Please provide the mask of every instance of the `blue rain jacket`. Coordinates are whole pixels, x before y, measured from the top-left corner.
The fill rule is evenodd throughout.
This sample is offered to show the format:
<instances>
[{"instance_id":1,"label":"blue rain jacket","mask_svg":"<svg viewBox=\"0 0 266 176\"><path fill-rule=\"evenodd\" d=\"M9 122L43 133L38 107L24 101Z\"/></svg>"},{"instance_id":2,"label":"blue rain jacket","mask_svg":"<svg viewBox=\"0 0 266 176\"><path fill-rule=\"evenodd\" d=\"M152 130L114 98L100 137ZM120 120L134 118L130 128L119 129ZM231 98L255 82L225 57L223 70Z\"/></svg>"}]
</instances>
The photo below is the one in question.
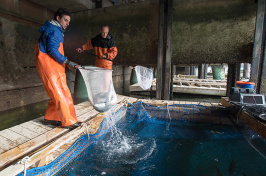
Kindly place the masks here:
<instances>
[{"instance_id":1,"label":"blue rain jacket","mask_svg":"<svg viewBox=\"0 0 266 176\"><path fill-rule=\"evenodd\" d=\"M46 53L51 57L58 62L62 64L68 58L64 56L58 51L61 42L63 43L64 38L63 36L63 32L64 32L62 28L58 26L52 24L48 21L46 21L44 25L39 29L40 34L41 32L41 36L39 39L39 48L41 52Z\"/></svg>"}]
</instances>

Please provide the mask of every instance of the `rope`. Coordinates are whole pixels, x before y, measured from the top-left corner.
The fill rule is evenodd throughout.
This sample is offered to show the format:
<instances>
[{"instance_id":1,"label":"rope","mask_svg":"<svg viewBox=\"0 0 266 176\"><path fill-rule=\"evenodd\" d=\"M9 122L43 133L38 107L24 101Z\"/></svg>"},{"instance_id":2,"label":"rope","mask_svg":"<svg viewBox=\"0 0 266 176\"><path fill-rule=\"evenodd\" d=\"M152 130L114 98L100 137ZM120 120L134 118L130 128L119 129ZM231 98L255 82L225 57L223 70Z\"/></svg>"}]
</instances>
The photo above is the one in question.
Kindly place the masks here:
<instances>
[{"instance_id":1,"label":"rope","mask_svg":"<svg viewBox=\"0 0 266 176\"><path fill-rule=\"evenodd\" d=\"M26 171L27 167L26 164L31 160L29 156L24 157L21 161L20 161L17 163L22 164L24 165L24 176L26 176Z\"/></svg>"},{"instance_id":2,"label":"rope","mask_svg":"<svg viewBox=\"0 0 266 176\"><path fill-rule=\"evenodd\" d=\"M171 122L171 118L169 110L169 102L167 102L167 116L170 120L167 126L166 130L168 130L169 132L169 127Z\"/></svg>"},{"instance_id":3,"label":"rope","mask_svg":"<svg viewBox=\"0 0 266 176\"><path fill-rule=\"evenodd\" d=\"M88 136L88 141L90 138L89 133L89 129L87 123L82 123L82 127L85 127L87 133L86 133Z\"/></svg>"},{"instance_id":4,"label":"rope","mask_svg":"<svg viewBox=\"0 0 266 176\"><path fill-rule=\"evenodd\" d=\"M237 116L237 123L239 123L239 116L241 112L241 111L245 110L245 106L241 106L240 110L238 112L236 118Z\"/></svg>"}]
</instances>

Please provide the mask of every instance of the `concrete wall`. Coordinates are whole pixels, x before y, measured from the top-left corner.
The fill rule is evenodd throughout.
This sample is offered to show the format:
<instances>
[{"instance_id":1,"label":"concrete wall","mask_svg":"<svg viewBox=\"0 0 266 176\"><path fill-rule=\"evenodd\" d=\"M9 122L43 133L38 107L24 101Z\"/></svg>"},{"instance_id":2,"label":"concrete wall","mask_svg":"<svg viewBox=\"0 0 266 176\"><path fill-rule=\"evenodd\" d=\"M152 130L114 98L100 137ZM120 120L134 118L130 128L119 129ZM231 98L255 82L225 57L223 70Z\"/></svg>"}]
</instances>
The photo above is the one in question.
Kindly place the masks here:
<instances>
[{"instance_id":1,"label":"concrete wall","mask_svg":"<svg viewBox=\"0 0 266 176\"><path fill-rule=\"evenodd\" d=\"M99 34L99 29L101 25L106 24L110 25L110 33L114 39L118 49L118 54L115 61L121 64L130 65L155 65L157 62L157 51L158 29L158 0L151 0L142 2L118 6L114 6L106 8L97 9L76 13L72 15L71 23L65 35L65 53L73 60L85 65L89 65L94 64L94 56L91 56L85 53L79 54L75 53L75 48L80 46L85 43L91 38Z\"/></svg>"},{"instance_id":2,"label":"concrete wall","mask_svg":"<svg viewBox=\"0 0 266 176\"><path fill-rule=\"evenodd\" d=\"M174 16L172 38L172 63L176 65L183 64L250 62L252 55L256 13L257 4L250 0L174 0ZM0 98L1 96L0 111L7 109L43 100L48 98L37 72L35 68L24 68L28 66L35 66L34 57L34 47L38 42L39 34L38 30L44 23L46 19L51 20L53 17L53 12L28 0L1 0L0 7ZM110 32L114 37L118 50L118 55L115 61L121 64L134 66L136 65L151 66L155 66L157 62L158 30L158 5L159 0L146 0L146 1L79 12L72 15L70 25L65 34L65 40L64 44L66 56L71 60L75 61L83 65L89 65L94 64L94 57L86 54L77 54L74 49L80 46L99 33L99 27L103 24L108 24L110 27ZM121 72L124 70L116 64L113 75L115 88L117 93L123 92ZM75 72L67 70L68 80L72 93L74 90ZM126 73L126 85L129 85L130 74L131 70L127 68ZM110 6L109 1L104 1L103 6Z\"/></svg>"},{"instance_id":3,"label":"concrete wall","mask_svg":"<svg viewBox=\"0 0 266 176\"><path fill-rule=\"evenodd\" d=\"M180 64L190 64L213 63L250 63L252 58L253 47L256 17L257 5L256 1L246 0L201 0L197 1L193 0L179 0L174 2L172 45L172 62L177 65Z\"/></svg>"},{"instance_id":4,"label":"concrete wall","mask_svg":"<svg viewBox=\"0 0 266 176\"><path fill-rule=\"evenodd\" d=\"M117 94L123 94L127 95L131 92L129 90L130 82L130 78L132 70L128 67L125 67L117 65L115 66L113 66L113 82L115 90ZM124 81L124 86L123 83L123 79L124 79L125 83ZM123 78L123 74L124 74L124 78Z\"/></svg>"},{"instance_id":5,"label":"concrete wall","mask_svg":"<svg viewBox=\"0 0 266 176\"><path fill-rule=\"evenodd\" d=\"M19 1L1 0L0 7L0 95L1 99L0 106L0 111L11 108L48 99L38 74L35 68L23 68L27 66L35 66L34 55L34 47L38 42L39 34L38 30L47 18L52 18L53 14L51 11L44 8L29 1Z\"/></svg>"}]
</instances>

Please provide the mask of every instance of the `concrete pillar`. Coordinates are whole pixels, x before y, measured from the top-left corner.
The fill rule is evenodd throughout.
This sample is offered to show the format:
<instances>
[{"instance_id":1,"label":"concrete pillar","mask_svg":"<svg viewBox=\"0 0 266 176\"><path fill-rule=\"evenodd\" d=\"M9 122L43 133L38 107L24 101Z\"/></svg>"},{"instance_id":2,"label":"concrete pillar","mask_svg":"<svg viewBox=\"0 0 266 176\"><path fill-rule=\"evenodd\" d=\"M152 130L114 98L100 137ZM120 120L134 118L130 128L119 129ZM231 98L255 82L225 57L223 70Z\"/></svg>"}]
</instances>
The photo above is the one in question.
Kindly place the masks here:
<instances>
[{"instance_id":1,"label":"concrete pillar","mask_svg":"<svg viewBox=\"0 0 266 176\"><path fill-rule=\"evenodd\" d=\"M248 63L244 63L243 76L243 78L249 79L250 77L250 64Z\"/></svg>"},{"instance_id":2,"label":"concrete pillar","mask_svg":"<svg viewBox=\"0 0 266 176\"><path fill-rule=\"evenodd\" d=\"M185 75L190 75L190 67L185 67Z\"/></svg>"},{"instance_id":3,"label":"concrete pillar","mask_svg":"<svg viewBox=\"0 0 266 176\"><path fill-rule=\"evenodd\" d=\"M204 69L205 71L204 66L206 64L202 64L198 66L198 78L200 79L204 79Z\"/></svg>"},{"instance_id":4,"label":"concrete pillar","mask_svg":"<svg viewBox=\"0 0 266 176\"><path fill-rule=\"evenodd\" d=\"M176 65L172 65L172 73L174 79L176 76Z\"/></svg>"},{"instance_id":5,"label":"concrete pillar","mask_svg":"<svg viewBox=\"0 0 266 176\"><path fill-rule=\"evenodd\" d=\"M190 75L195 75L195 66L191 66L190 69Z\"/></svg>"},{"instance_id":6,"label":"concrete pillar","mask_svg":"<svg viewBox=\"0 0 266 176\"><path fill-rule=\"evenodd\" d=\"M207 79L208 65L209 64L204 64L204 79Z\"/></svg>"}]
</instances>

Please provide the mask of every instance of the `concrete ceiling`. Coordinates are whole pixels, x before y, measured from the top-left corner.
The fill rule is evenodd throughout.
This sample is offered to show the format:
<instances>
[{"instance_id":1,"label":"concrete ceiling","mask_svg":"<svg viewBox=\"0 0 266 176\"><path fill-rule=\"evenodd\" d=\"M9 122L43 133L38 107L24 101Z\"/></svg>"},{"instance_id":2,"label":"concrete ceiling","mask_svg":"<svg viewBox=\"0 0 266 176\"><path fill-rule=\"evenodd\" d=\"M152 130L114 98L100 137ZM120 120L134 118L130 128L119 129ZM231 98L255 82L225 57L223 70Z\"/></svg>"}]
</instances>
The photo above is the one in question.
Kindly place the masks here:
<instances>
[{"instance_id":1,"label":"concrete ceiling","mask_svg":"<svg viewBox=\"0 0 266 176\"><path fill-rule=\"evenodd\" d=\"M67 8L70 13L75 12L86 10L94 8L94 5L95 3L91 1L95 1L93 0L53 0L55 1L47 0L31 0L31 1L36 3L49 9L55 11L57 11L58 8Z\"/></svg>"}]
</instances>

